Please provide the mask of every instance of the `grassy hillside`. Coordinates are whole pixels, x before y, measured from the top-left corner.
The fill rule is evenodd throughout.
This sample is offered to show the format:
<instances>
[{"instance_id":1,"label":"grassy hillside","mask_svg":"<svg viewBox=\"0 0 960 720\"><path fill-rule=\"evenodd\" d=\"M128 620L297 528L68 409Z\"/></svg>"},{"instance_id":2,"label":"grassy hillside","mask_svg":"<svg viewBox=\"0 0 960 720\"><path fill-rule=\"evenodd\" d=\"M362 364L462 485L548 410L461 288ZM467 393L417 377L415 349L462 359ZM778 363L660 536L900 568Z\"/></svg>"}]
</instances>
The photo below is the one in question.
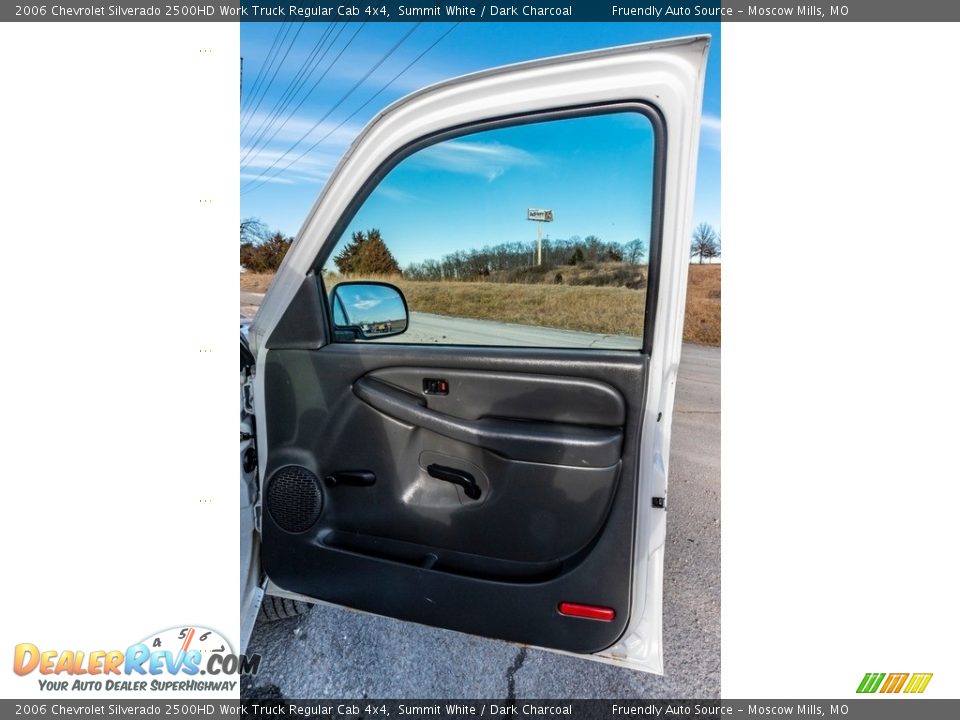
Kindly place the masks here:
<instances>
[{"instance_id":1,"label":"grassy hillside","mask_svg":"<svg viewBox=\"0 0 960 720\"><path fill-rule=\"evenodd\" d=\"M397 285L404 293L411 310L453 316L495 320L609 334L641 335L642 331L642 312L645 292L645 275L620 263L602 263L593 268L565 267L515 278L510 282L409 281L398 277L382 278ZM711 345L720 345L720 265L690 265L684 333L685 341ZM269 274L242 273L240 277L241 291L265 292L273 276Z\"/></svg>"}]
</instances>

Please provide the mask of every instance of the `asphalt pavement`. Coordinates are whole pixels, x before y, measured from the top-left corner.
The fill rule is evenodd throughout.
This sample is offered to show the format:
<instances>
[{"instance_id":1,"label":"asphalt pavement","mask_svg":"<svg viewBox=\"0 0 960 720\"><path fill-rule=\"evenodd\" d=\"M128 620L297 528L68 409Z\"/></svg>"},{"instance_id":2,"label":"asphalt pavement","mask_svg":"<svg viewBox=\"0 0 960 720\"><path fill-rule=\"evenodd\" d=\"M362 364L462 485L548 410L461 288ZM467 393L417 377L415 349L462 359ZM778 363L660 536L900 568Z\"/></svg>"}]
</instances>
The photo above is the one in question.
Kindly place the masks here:
<instances>
[{"instance_id":1,"label":"asphalt pavement","mask_svg":"<svg viewBox=\"0 0 960 720\"><path fill-rule=\"evenodd\" d=\"M664 591L665 675L658 676L551 652L321 605L302 618L270 623L258 621L247 651L263 656L258 676L242 685L244 697L309 698L480 698L484 699L619 698L719 698L720 671L720 349L685 344L680 366L672 437ZM529 327L412 313L409 332L395 340L409 342L483 342L486 334L502 345L515 336L532 343ZM539 336L544 344L557 345L559 332L565 345L607 347L623 341L606 336L550 330ZM246 313L257 299L248 294L242 300Z\"/></svg>"},{"instance_id":2,"label":"asphalt pavement","mask_svg":"<svg viewBox=\"0 0 960 720\"><path fill-rule=\"evenodd\" d=\"M265 295L264 293L247 292L240 291L240 313L250 319L254 317Z\"/></svg>"},{"instance_id":3,"label":"asphalt pavement","mask_svg":"<svg viewBox=\"0 0 960 720\"><path fill-rule=\"evenodd\" d=\"M453 317L411 311L407 330L402 334L375 341L402 343L501 345L611 349L640 349L643 343L640 337L621 335L609 335L542 327Z\"/></svg>"}]
</instances>

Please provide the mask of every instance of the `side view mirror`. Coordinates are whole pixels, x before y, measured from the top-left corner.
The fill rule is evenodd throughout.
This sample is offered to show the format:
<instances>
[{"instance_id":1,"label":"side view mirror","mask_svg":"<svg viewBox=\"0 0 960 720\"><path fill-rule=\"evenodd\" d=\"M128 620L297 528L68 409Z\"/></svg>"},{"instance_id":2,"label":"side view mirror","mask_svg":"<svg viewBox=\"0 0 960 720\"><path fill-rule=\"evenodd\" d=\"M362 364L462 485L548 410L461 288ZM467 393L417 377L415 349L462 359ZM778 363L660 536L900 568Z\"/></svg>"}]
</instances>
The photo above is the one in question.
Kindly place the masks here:
<instances>
[{"instance_id":1,"label":"side view mirror","mask_svg":"<svg viewBox=\"0 0 960 720\"><path fill-rule=\"evenodd\" d=\"M333 312L335 336L338 341L373 340L398 335L406 331L408 324L408 308L402 292L391 284L372 281L350 281L337 284L331 292L330 299Z\"/></svg>"}]
</instances>

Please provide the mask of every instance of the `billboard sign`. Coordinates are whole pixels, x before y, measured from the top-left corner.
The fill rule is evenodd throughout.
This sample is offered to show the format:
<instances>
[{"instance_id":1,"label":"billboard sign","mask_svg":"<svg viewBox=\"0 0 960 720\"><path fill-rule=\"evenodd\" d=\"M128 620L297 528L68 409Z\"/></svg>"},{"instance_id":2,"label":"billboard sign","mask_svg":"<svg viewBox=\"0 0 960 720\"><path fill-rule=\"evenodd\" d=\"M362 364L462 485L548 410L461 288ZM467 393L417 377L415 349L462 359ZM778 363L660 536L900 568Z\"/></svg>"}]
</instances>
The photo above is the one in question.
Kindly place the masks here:
<instances>
[{"instance_id":1,"label":"billboard sign","mask_svg":"<svg viewBox=\"0 0 960 720\"><path fill-rule=\"evenodd\" d=\"M528 208L527 215L527 219L532 221L549 222L553 222L553 211L544 209Z\"/></svg>"}]
</instances>

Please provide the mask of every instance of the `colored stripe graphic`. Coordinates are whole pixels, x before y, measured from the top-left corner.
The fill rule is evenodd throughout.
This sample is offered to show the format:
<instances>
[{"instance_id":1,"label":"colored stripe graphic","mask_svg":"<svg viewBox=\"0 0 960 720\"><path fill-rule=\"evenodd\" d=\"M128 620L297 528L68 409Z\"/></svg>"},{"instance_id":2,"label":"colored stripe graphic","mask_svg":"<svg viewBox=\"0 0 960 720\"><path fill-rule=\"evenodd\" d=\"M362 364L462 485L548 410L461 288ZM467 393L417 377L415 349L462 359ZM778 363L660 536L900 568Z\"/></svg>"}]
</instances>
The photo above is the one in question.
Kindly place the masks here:
<instances>
[{"instance_id":1,"label":"colored stripe graphic","mask_svg":"<svg viewBox=\"0 0 960 720\"><path fill-rule=\"evenodd\" d=\"M892 673L888 675L881 673L871 673L867 672L863 677L856 691L860 694L867 694L879 692L885 694L907 693L916 694L923 693L932 678L933 673Z\"/></svg>"},{"instance_id":2,"label":"colored stripe graphic","mask_svg":"<svg viewBox=\"0 0 960 720\"><path fill-rule=\"evenodd\" d=\"M887 679L884 683L880 690L881 693L899 693L910 673L893 673L888 675Z\"/></svg>"},{"instance_id":3,"label":"colored stripe graphic","mask_svg":"<svg viewBox=\"0 0 960 720\"><path fill-rule=\"evenodd\" d=\"M885 673L866 673L856 692L859 693L875 693L879 687L881 682L885 678Z\"/></svg>"},{"instance_id":4,"label":"colored stripe graphic","mask_svg":"<svg viewBox=\"0 0 960 720\"><path fill-rule=\"evenodd\" d=\"M906 693L923 693L932 678L932 673L914 673L911 677L904 691Z\"/></svg>"}]
</instances>

